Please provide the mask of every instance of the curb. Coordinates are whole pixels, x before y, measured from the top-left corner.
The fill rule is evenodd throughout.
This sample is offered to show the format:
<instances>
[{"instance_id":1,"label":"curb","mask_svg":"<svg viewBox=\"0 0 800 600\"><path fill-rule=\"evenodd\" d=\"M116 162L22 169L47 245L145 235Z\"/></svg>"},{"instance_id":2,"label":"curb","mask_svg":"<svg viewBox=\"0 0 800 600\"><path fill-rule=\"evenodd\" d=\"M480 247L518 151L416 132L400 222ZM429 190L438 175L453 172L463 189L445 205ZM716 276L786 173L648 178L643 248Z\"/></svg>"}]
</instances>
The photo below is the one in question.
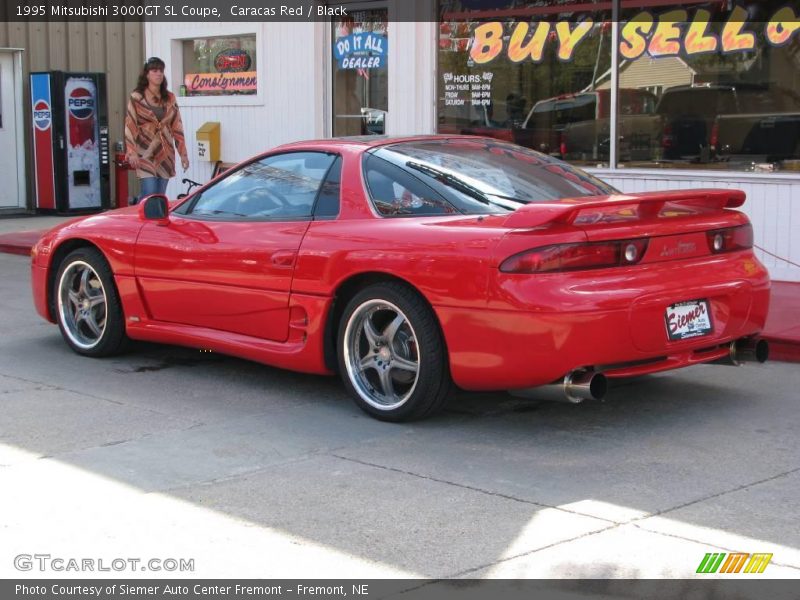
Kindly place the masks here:
<instances>
[{"instance_id":1,"label":"curb","mask_svg":"<svg viewBox=\"0 0 800 600\"><path fill-rule=\"evenodd\" d=\"M29 255L33 246L41 237L45 232L45 230L37 230L33 231L28 231L0 234L0 252L21 255Z\"/></svg>"},{"instance_id":2,"label":"curb","mask_svg":"<svg viewBox=\"0 0 800 600\"><path fill-rule=\"evenodd\" d=\"M774 361L800 363L800 341L793 340L789 340L782 338L763 336L770 343L769 360Z\"/></svg>"},{"instance_id":3,"label":"curb","mask_svg":"<svg viewBox=\"0 0 800 600\"><path fill-rule=\"evenodd\" d=\"M29 256L31 250L32 244L25 246L4 243L0 240L0 253L14 254L16 255Z\"/></svg>"}]
</instances>

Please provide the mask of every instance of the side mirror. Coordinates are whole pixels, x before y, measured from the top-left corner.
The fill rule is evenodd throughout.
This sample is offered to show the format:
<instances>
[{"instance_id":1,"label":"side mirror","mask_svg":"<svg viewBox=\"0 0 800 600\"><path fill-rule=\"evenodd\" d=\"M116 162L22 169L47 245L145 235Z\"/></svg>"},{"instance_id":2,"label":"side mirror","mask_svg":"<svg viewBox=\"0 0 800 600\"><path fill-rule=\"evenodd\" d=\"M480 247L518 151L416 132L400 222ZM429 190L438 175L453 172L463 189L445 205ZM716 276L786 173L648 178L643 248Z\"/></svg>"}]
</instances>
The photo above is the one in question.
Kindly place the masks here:
<instances>
[{"instance_id":1,"label":"side mirror","mask_svg":"<svg viewBox=\"0 0 800 600\"><path fill-rule=\"evenodd\" d=\"M166 226L169 222L169 202L167 197L162 194L153 194L144 198L139 204L139 215L142 220L149 220L156 221L158 225Z\"/></svg>"}]
</instances>

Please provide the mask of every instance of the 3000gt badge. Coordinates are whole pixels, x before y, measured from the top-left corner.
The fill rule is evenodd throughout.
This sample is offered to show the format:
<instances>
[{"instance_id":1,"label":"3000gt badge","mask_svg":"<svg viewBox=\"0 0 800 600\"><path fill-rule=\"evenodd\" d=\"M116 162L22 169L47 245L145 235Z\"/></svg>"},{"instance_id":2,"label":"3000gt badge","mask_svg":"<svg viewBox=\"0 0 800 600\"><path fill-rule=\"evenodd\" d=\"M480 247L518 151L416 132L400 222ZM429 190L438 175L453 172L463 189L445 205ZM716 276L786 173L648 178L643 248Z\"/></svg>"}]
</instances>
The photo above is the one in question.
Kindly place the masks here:
<instances>
[{"instance_id":1,"label":"3000gt badge","mask_svg":"<svg viewBox=\"0 0 800 600\"><path fill-rule=\"evenodd\" d=\"M670 340L680 340L707 335L712 331L709 304L707 300L695 300L675 304L668 307L665 314L668 336Z\"/></svg>"}]
</instances>

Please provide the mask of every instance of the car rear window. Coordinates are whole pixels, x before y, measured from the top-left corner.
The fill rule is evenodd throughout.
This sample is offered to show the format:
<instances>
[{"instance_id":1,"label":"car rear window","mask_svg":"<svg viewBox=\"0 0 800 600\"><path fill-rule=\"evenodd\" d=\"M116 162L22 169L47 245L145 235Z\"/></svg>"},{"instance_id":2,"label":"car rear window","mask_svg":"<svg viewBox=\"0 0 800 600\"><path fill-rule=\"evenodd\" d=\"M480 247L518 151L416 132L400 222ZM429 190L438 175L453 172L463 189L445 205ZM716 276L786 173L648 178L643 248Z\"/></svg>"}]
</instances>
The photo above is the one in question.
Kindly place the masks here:
<instances>
[{"instance_id":1,"label":"car rear window","mask_svg":"<svg viewBox=\"0 0 800 600\"><path fill-rule=\"evenodd\" d=\"M544 120L546 114L552 122L562 125L585 120L592 120L596 118L596 110L597 98L596 94L583 94L575 96L554 99L539 103L533 107L533 123Z\"/></svg>"},{"instance_id":2,"label":"car rear window","mask_svg":"<svg viewBox=\"0 0 800 600\"><path fill-rule=\"evenodd\" d=\"M700 115L711 118L719 114L730 114L738 112L736 106L736 98L733 89L697 88L683 90L665 92L657 108L658 113L664 115Z\"/></svg>"},{"instance_id":3,"label":"car rear window","mask_svg":"<svg viewBox=\"0 0 800 600\"><path fill-rule=\"evenodd\" d=\"M374 155L403 169L449 200L462 212L469 212L480 203L481 196L505 206L504 210L513 210L523 203L549 201L567 198L619 193L614 188L584 171L552 157L512 144L486 139L455 138L451 139L403 142L381 147L373 151Z\"/></svg>"}]
</instances>

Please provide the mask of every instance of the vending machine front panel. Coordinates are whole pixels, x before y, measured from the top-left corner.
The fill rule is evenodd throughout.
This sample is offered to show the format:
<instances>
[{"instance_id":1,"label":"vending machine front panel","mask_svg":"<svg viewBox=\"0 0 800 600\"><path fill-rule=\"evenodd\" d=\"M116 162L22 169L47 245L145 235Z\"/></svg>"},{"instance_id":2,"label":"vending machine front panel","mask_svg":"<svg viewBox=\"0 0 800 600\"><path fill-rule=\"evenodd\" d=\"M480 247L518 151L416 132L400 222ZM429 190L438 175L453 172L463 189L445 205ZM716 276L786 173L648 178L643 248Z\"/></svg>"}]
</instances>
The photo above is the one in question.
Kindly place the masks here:
<instances>
[{"instance_id":1,"label":"vending machine front panel","mask_svg":"<svg viewBox=\"0 0 800 600\"><path fill-rule=\"evenodd\" d=\"M101 192L98 112L98 91L93 77L84 77L67 74L64 88L66 129L66 152L68 210L74 209L97 208L102 207Z\"/></svg>"},{"instance_id":2,"label":"vending machine front panel","mask_svg":"<svg viewBox=\"0 0 800 600\"><path fill-rule=\"evenodd\" d=\"M54 157L54 130L51 85L51 78L49 73L33 73L31 77L31 90L35 185L35 205L37 209L52 210L56 208L55 170Z\"/></svg>"}]
</instances>

